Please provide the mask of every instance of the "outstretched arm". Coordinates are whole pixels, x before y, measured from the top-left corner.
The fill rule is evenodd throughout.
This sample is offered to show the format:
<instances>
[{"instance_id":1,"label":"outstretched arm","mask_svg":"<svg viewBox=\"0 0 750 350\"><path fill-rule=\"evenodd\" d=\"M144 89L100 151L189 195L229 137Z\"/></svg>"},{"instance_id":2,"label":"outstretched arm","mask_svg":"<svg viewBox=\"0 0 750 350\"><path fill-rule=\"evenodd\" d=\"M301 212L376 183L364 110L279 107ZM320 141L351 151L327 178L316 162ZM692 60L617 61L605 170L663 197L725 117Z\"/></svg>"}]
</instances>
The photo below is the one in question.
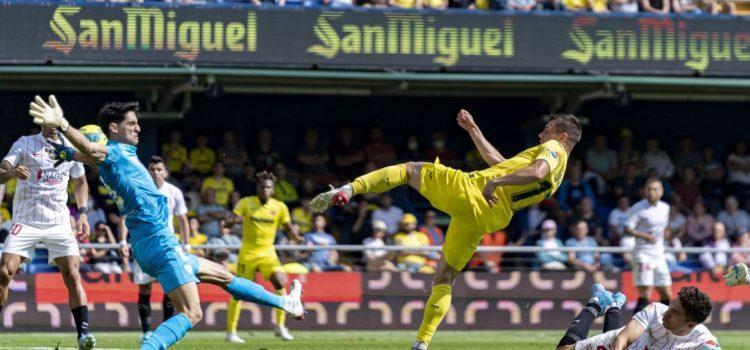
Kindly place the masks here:
<instances>
[{"instance_id":1,"label":"outstretched arm","mask_svg":"<svg viewBox=\"0 0 750 350\"><path fill-rule=\"evenodd\" d=\"M546 160L538 159L535 162L528 166L512 173L492 179L487 183L483 191L483 195L490 206L496 205L498 199L495 193L496 186L515 185L523 185L537 182L543 179L550 171L549 165Z\"/></svg>"},{"instance_id":2,"label":"outstretched arm","mask_svg":"<svg viewBox=\"0 0 750 350\"><path fill-rule=\"evenodd\" d=\"M461 109L458 114L457 121L460 126L467 131L482 157L488 165L492 166L505 160L505 159L496 148L495 148L488 142L475 122L474 122L473 117L468 111Z\"/></svg>"},{"instance_id":3,"label":"outstretched arm","mask_svg":"<svg viewBox=\"0 0 750 350\"><path fill-rule=\"evenodd\" d=\"M74 146L83 156L79 158L81 162L90 163L91 161L98 163L103 162L106 157L107 152L106 147L97 143L91 142L79 131L71 126L65 118L62 108L58 103L54 95L50 95L48 103L39 96L35 96L35 101L31 103L29 113L33 118L35 124L42 125L53 128L59 128ZM72 153L68 159L63 160L70 160L75 158Z\"/></svg>"},{"instance_id":4,"label":"outstretched arm","mask_svg":"<svg viewBox=\"0 0 750 350\"><path fill-rule=\"evenodd\" d=\"M68 127L64 134L81 154L75 158L83 163L92 164L97 164L102 163L105 159L107 154L107 150L105 146L97 143L91 142L78 130L73 127Z\"/></svg>"}]
</instances>

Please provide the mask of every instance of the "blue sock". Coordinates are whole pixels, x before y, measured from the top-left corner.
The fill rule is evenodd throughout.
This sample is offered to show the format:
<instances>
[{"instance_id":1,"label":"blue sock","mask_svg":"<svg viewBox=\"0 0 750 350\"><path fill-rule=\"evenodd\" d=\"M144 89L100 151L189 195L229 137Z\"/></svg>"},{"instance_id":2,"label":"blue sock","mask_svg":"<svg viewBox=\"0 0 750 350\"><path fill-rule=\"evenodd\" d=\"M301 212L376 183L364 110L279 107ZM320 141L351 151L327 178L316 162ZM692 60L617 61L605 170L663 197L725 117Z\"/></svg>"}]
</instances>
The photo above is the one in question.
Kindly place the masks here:
<instances>
[{"instance_id":1,"label":"blue sock","mask_svg":"<svg viewBox=\"0 0 750 350\"><path fill-rule=\"evenodd\" d=\"M191 322L185 314L179 313L158 326L149 339L141 345L141 350L164 350L174 344L179 340L184 337L187 332L192 328Z\"/></svg>"},{"instance_id":2,"label":"blue sock","mask_svg":"<svg viewBox=\"0 0 750 350\"><path fill-rule=\"evenodd\" d=\"M283 297L267 291L260 285L243 278L235 276L232 281L228 284L227 289L232 296L239 300L252 302L258 304L279 308L283 308Z\"/></svg>"}]
</instances>

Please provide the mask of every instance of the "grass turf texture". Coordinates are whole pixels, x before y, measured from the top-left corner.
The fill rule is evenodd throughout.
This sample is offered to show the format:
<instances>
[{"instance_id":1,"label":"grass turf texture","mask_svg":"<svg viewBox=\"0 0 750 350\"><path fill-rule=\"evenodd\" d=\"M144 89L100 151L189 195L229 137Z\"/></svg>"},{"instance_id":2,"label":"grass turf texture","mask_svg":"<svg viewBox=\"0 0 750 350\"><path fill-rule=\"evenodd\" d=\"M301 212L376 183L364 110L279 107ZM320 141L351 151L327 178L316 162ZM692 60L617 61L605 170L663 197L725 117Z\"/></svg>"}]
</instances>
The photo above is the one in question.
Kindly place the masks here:
<instances>
[{"instance_id":1,"label":"grass turf texture","mask_svg":"<svg viewBox=\"0 0 750 350\"><path fill-rule=\"evenodd\" d=\"M416 331L293 331L295 341L285 342L273 337L272 331L242 331L238 334L248 342L242 346L224 342L225 333L221 332L191 332L177 345L171 348L176 350L199 349L243 349L264 350L287 349L314 350L344 349L349 350L382 350L409 349ZM533 331L438 331L429 350L503 349L508 350L543 349L553 349L563 334L563 330L543 330ZM6 331L0 338L0 349L53 349L59 344L60 349L77 347L74 341L74 333L10 333ZM98 349L137 349L141 333L131 332L96 333ZM750 332L736 331L717 331L716 334L723 349L750 349Z\"/></svg>"}]
</instances>

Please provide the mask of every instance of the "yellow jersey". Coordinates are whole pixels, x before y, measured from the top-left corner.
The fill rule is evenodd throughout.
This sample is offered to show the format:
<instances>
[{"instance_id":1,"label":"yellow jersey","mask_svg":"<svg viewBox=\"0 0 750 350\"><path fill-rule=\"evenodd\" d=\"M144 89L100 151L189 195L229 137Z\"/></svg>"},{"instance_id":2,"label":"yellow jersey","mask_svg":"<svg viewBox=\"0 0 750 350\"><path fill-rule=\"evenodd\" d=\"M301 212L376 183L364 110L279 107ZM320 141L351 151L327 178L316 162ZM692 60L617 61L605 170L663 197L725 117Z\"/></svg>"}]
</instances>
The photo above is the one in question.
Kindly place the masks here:
<instances>
[{"instance_id":1,"label":"yellow jersey","mask_svg":"<svg viewBox=\"0 0 750 350\"><path fill-rule=\"evenodd\" d=\"M182 145L174 145L170 143L162 144L162 155L166 157L166 166L169 171L175 173L182 173L183 168L188 159L187 149Z\"/></svg>"},{"instance_id":2,"label":"yellow jersey","mask_svg":"<svg viewBox=\"0 0 750 350\"><path fill-rule=\"evenodd\" d=\"M480 178L481 188L491 179L509 174L531 165L537 160L545 160L551 170L541 181L522 185L499 186L496 190L499 198L506 200L509 208L513 211L517 211L539 202L551 196L559 187L564 177L567 165L568 155L560 142L556 140L551 140L525 150L511 158L497 164L485 170L477 171L476 175Z\"/></svg>"},{"instance_id":3,"label":"yellow jersey","mask_svg":"<svg viewBox=\"0 0 750 350\"><path fill-rule=\"evenodd\" d=\"M201 194L208 188L215 189L215 199L216 203L223 206L227 206L229 202L229 197L232 191L234 191L234 184L232 180L226 177L223 177L218 180L212 176L204 179L201 186Z\"/></svg>"},{"instance_id":4,"label":"yellow jersey","mask_svg":"<svg viewBox=\"0 0 750 350\"><path fill-rule=\"evenodd\" d=\"M312 213L307 213L303 207L297 207L292 210L291 216L292 218L292 222L299 226L299 231L302 233L306 233L312 230Z\"/></svg>"},{"instance_id":5,"label":"yellow jersey","mask_svg":"<svg viewBox=\"0 0 750 350\"><path fill-rule=\"evenodd\" d=\"M210 173L215 162L216 158L214 150L210 148L195 148L190 151L190 161L193 169L201 173L205 174Z\"/></svg>"},{"instance_id":6,"label":"yellow jersey","mask_svg":"<svg viewBox=\"0 0 750 350\"><path fill-rule=\"evenodd\" d=\"M430 245L428 237L424 233L417 231L412 231L408 233L397 233L394 237L394 244L410 247L426 247ZM398 256L397 261L399 263L415 264L424 265L427 260L425 256L413 253L403 253Z\"/></svg>"},{"instance_id":7,"label":"yellow jersey","mask_svg":"<svg viewBox=\"0 0 750 350\"><path fill-rule=\"evenodd\" d=\"M243 218L243 233L241 250L262 249L268 249L273 250L273 246L276 234L280 226L288 223L291 221L288 207L282 202L275 199L271 198L263 205L257 196L249 196L241 199L236 205L233 211L235 214Z\"/></svg>"}]
</instances>

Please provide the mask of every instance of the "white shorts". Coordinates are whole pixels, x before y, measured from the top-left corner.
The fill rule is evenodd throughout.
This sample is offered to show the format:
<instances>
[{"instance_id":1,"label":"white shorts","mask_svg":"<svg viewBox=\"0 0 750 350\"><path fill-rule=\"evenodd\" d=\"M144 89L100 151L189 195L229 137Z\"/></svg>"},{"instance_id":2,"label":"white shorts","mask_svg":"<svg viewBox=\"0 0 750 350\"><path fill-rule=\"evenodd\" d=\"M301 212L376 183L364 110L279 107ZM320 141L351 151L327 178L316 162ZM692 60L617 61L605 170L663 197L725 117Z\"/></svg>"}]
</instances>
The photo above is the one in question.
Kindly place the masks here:
<instances>
[{"instance_id":1,"label":"white shorts","mask_svg":"<svg viewBox=\"0 0 750 350\"><path fill-rule=\"evenodd\" d=\"M625 327L621 327L621 328L609 331L584 340L580 341L575 344L575 350L607 350L611 349L611 345L617 336Z\"/></svg>"},{"instance_id":2,"label":"white shorts","mask_svg":"<svg viewBox=\"0 0 750 350\"><path fill-rule=\"evenodd\" d=\"M672 282L670 273L666 259L663 255L655 257L642 254L635 254L632 267L633 273L633 280L634 286L652 286L663 287L670 286Z\"/></svg>"},{"instance_id":3,"label":"white shorts","mask_svg":"<svg viewBox=\"0 0 750 350\"><path fill-rule=\"evenodd\" d=\"M30 259L33 255L35 248L38 243L43 243L46 247L48 251L48 263L59 257L70 256L80 256L79 247L69 223L41 228L27 225L22 223L13 223L3 246L3 252L15 254L25 258Z\"/></svg>"},{"instance_id":4,"label":"white shorts","mask_svg":"<svg viewBox=\"0 0 750 350\"><path fill-rule=\"evenodd\" d=\"M134 260L133 282L138 285L143 285L152 283L157 281L157 279L146 273L142 271L142 270L138 263Z\"/></svg>"}]
</instances>

